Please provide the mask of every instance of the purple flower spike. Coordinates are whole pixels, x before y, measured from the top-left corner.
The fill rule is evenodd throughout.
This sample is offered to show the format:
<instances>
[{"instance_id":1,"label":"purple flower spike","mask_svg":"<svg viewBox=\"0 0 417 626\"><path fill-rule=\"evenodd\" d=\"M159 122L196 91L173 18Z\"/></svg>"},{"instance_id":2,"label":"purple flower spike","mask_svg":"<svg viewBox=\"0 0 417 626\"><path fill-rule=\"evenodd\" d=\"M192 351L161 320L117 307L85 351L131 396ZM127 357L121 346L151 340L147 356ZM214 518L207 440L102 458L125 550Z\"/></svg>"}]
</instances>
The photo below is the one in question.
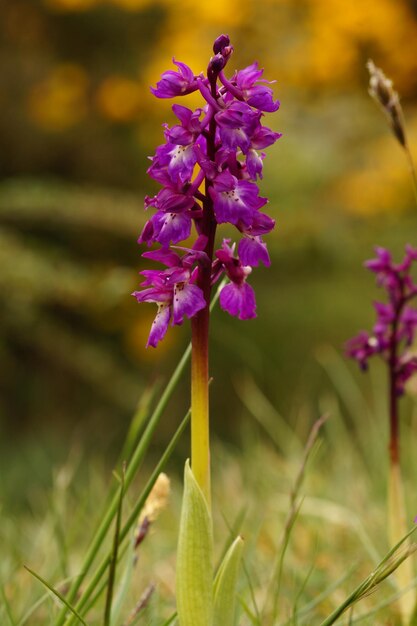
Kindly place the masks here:
<instances>
[{"instance_id":1,"label":"purple flower spike","mask_svg":"<svg viewBox=\"0 0 417 626\"><path fill-rule=\"evenodd\" d=\"M410 353L409 348L413 343L417 327L417 310L408 304L417 296L417 286L414 282L411 273L413 263L417 260L417 250L407 245L405 255L401 263L395 264L389 251L380 247L376 248L376 258L365 262L365 267L376 274L377 285L386 290L388 302L373 302L377 318L373 330L372 336L363 331L356 337L346 343L346 355L356 360L362 369L366 369L369 358L377 354L386 362L390 370L390 375L392 382L392 387L396 395L403 395L405 383L417 370L417 357Z\"/></svg>"},{"instance_id":2,"label":"purple flower spike","mask_svg":"<svg viewBox=\"0 0 417 626\"><path fill-rule=\"evenodd\" d=\"M264 150L275 143L281 135L260 124L265 112L277 111L279 100L274 100L270 83L262 78L263 71L255 63L227 78L225 71L233 50L228 35L222 34L215 41L213 47L214 54L209 61L206 74L195 75L189 66L173 59L176 69L164 72L152 93L159 98L172 98L198 91L202 97L200 106L194 110L178 104L171 106L176 119L172 125L164 124L164 143L157 147L148 170L148 175L162 186L155 196L145 198L145 208L151 212L139 237L138 243L161 247L144 253L143 258L162 264L164 269L145 269L140 272L143 279L141 289L132 293L139 302L150 302L157 305L157 312L149 335L148 346L156 347L166 334L169 325L181 325L185 318L192 318L208 306L212 285L224 274L230 280L219 294L221 308L242 320L256 317L255 293L246 280L254 267L270 265L270 258L264 238L274 227L275 221L261 210L268 200L261 196L256 181L262 178ZM234 227L240 240L231 246L228 240L213 254L217 227L224 224ZM408 340L414 326L414 319L409 313L403 329ZM195 236L193 248L184 247L183 241Z\"/></svg>"}]
</instances>

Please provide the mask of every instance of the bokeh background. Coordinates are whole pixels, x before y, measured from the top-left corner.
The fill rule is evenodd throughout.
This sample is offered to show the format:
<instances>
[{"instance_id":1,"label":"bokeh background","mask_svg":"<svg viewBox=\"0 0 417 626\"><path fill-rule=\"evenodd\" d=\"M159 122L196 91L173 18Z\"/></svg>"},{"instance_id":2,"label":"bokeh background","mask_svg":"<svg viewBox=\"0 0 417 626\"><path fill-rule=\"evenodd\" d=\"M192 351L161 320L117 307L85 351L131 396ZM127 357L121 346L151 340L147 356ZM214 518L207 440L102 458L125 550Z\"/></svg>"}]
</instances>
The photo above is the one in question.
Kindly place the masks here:
<instances>
[{"instance_id":1,"label":"bokeh background","mask_svg":"<svg viewBox=\"0 0 417 626\"><path fill-rule=\"evenodd\" d=\"M417 154L417 2L413 0L370 0L346 3L341 0L212 0L202 2L157 0L5 0L0 14L0 466L4 488L15 498L48 475L52 460L64 459L70 446L79 440L90 451L106 451L111 462L138 402L150 385L160 383L172 369L189 338L189 327L171 329L158 350L144 348L155 307L137 304L130 294L138 284L137 272L144 267L136 240L144 222L143 197L157 188L146 176L147 158L163 140L161 123L172 121L171 102L153 99L148 89L175 58L189 64L197 74L206 68L215 36L227 31L236 50L228 68L229 73L258 59L268 79L276 79L275 91L282 108L266 122L284 135L268 153L261 189L278 227L268 238L273 267L254 271L252 282L257 292L258 319L244 323L216 310L212 323L212 415L216 434L229 440L236 438L241 418L261 396L289 420L303 419L306 409L319 412L319 395L330 383L325 366L350 335L374 321L370 300L376 296L373 277L361 267L375 244L389 245L398 256L407 242L417 245L417 214L406 160L367 91L366 61L370 58L391 77L402 98L412 153ZM166 419L172 424L187 410L188 387L185 381Z\"/></svg>"}]
</instances>

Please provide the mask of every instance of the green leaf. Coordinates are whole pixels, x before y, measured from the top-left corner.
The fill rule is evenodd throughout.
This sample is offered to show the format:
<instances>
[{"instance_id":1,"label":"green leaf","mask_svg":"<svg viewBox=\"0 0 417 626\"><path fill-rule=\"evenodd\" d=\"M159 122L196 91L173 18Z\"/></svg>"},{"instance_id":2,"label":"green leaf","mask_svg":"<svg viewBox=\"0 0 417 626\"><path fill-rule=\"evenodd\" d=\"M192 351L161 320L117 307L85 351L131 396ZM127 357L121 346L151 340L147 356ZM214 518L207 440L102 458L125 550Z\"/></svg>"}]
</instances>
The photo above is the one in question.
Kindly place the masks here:
<instances>
[{"instance_id":1,"label":"green leaf","mask_svg":"<svg viewBox=\"0 0 417 626\"><path fill-rule=\"evenodd\" d=\"M180 524L177 557L176 586L177 609L180 626L212 626L213 604L213 551L212 520L205 497L194 476L187 459L184 474L184 491Z\"/></svg>"},{"instance_id":2,"label":"green leaf","mask_svg":"<svg viewBox=\"0 0 417 626\"><path fill-rule=\"evenodd\" d=\"M120 490L119 502L116 519L113 543L113 547L109 566L109 570L106 599L104 617L104 626L110 626L111 622L112 607L117 564L118 558L119 544L122 510L124 491L125 467L123 469Z\"/></svg>"},{"instance_id":3,"label":"green leaf","mask_svg":"<svg viewBox=\"0 0 417 626\"><path fill-rule=\"evenodd\" d=\"M25 569L33 576L37 579L54 595L64 604L66 608L70 610L73 615L84 625L82 626L88 626L82 617L70 603L66 600L64 596L51 585L37 573L30 568L26 565L24 565Z\"/></svg>"},{"instance_id":4,"label":"green leaf","mask_svg":"<svg viewBox=\"0 0 417 626\"><path fill-rule=\"evenodd\" d=\"M243 540L239 535L232 544L226 554L219 569L214 582L214 625L229 626L234 626L236 588L243 547Z\"/></svg>"}]
</instances>

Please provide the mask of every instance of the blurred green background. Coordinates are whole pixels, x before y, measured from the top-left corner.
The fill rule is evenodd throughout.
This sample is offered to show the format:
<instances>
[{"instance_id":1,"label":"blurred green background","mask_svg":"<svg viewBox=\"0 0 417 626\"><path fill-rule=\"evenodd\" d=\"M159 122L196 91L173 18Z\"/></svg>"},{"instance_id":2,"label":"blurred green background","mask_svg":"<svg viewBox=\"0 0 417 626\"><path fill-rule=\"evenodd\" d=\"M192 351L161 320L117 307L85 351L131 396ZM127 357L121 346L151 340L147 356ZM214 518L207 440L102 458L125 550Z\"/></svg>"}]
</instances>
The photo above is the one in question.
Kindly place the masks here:
<instances>
[{"instance_id":1,"label":"blurred green background","mask_svg":"<svg viewBox=\"0 0 417 626\"><path fill-rule=\"evenodd\" d=\"M415 0L370 0L348 3L337 0L238 0L202 2L159 0L5 0L0 23L0 401L1 466L10 475L11 459L19 455L25 470L20 480L37 480L42 474L42 452L34 460L32 451L47 442L48 454L59 459L67 454L69 443L83 437L91 449L108 450L110 461L117 456L119 443L143 390L171 371L189 338L189 327L171 329L158 350L144 348L155 307L137 304L130 294L138 285L137 272L144 267L136 240L144 222L143 197L157 188L146 176L147 158L163 140L161 123L172 120L171 101L154 100L148 89L175 58L189 64L196 73L205 70L216 35L227 31L236 50L227 70L231 72L258 59L268 79L276 79L275 94L281 101L281 110L265 122L284 135L269 152L260 191L270 198L269 210L278 226L269 238L273 267L254 271L252 281L257 293L258 319L242 323L217 310L212 319L212 418L216 432L230 440L247 408L240 397L243 382L253 379L268 399L288 420L295 420L307 400L314 410L319 393L330 382L321 365L329 344L340 351L346 338L374 321L370 300L377 295L372 276L361 267L375 244L389 245L398 256L407 242L416 245L417 212L405 158L367 92L366 60L371 57L392 79L402 98L412 152L417 153L417 4ZM173 424L188 406L188 386L186 380L166 420ZM197 104L191 95L187 106Z\"/></svg>"}]
</instances>

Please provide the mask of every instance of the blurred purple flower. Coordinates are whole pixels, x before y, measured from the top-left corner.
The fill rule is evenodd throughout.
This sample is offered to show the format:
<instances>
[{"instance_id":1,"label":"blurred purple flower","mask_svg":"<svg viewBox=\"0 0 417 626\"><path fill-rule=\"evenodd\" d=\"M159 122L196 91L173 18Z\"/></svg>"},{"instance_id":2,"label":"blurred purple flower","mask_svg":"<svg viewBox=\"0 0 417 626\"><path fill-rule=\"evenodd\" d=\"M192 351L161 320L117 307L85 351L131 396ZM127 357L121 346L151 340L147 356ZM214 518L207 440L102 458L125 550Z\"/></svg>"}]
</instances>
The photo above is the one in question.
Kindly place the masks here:
<instances>
[{"instance_id":1,"label":"blurred purple flower","mask_svg":"<svg viewBox=\"0 0 417 626\"><path fill-rule=\"evenodd\" d=\"M387 292L388 302L373 302L377 317L372 336L364 331L346 343L346 355L356 360L362 369L366 369L369 358L375 354L379 354L386 362L389 367L395 393L400 396L404 391L404 386L407 381L417 370L417 358L408 350L414 340L417 327L417 309L413 308L408 304L417 294L417 286L414 282L411 273L413 262L417 260L417 250L410 246L406 246L405 255L401 263L395 264L389 251L380 247L376 247L376 257L364 263L365 267L376 274L377 284Z\"/></svg>"}]
</instances>

